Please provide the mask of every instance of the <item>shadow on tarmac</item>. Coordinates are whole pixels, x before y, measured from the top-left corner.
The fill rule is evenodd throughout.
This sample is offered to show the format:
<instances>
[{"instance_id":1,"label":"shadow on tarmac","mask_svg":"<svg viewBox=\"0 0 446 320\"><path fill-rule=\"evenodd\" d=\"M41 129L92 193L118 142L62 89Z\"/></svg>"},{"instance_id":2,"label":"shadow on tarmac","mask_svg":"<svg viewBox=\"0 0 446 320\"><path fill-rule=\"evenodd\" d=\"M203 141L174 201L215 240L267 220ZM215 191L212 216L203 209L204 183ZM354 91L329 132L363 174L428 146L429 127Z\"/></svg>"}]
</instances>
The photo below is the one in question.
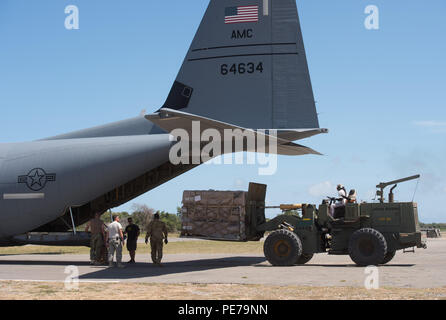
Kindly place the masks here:
<instances>
[{"instance_id":1,"label":"shadow on tarmac","mask_svg":"<svg viewBox=\"0 0 446 320\"><path fill-rule=\"evenodd\" d=\"M264 262L266 258L258 257L230 257L226 258L207 259L173 262L168 262L162 263L162 266L155 265L151 263L145 263L125 264L126 268L120 269L115 267L111 268L106 267L94 272L93 272L79 276L79 279L129 279L151 277L201 271L227 268L243 266L252 266Z\"/></svg>"},{"instance_id":2,"label":"shadow on tarmac","mask_svg":"<svg viewBox=\"0 0 446 320\"><path fill-rule=\"evenodd\" d=\"M150 263L144 263L126 264L124 269L115 268L101 268L100 270L79 276L79 279L130 279L139 278L154 277L172 274L210 270L237 267L249 266L258 264L264 262L266 258L258 257L231 257L227 258L206 259L172 262L165 262L160 266Z\"/></svg>"},{"instance_id":3,"label":"shadow on tarmac","mask_svg":"<svg viewBox=\"0 0 446 320\"><path fill-rule=\"evenodd\" d=\"M81 266L89 266L94 271L79 275L79 279L83 280L92 279L112 279L116 280L123 279L131 279L160 276L165 275L219 269L243 266L250 266L260 264L266 260L262 257L244 257L233 257L210 259L203 259L186 261L170 262L162 263L162 267L149 263L140 263L130 264L124 263L126 267L121 269L116 267L109 268L108 266L91 266L88 261L47 261L25 260L0 260L0 265L41 266L66 266L70 265Z\"/></svg>"}]
</instances>

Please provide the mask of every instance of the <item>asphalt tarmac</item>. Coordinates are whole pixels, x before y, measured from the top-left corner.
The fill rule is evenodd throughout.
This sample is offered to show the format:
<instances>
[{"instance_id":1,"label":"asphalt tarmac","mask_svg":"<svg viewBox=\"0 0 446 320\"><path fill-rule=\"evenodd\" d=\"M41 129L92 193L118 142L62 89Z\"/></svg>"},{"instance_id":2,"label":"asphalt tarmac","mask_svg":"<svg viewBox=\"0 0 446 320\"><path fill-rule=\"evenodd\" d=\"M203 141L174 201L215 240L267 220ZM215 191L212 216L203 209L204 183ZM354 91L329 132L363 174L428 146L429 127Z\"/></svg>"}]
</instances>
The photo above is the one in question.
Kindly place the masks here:
<instances>
[{"instance_id":1,"label":"asphalt tarmac","mask_svg":"<svg viewBox=\"0 0 446 320\"><path fill-rule=\"evenodd\" d=\"M288 267L272 267L262 255L252 254L239 255L221 254L177 254L165 255L162 268L151 264L149 255L141 250L137 254L137 264L128 265L123 269L89 265L89 255L47 255L43 254L23 255L0 255L0 280L53 281L65 281L68 277L76 275L69 266L76 266L80 282L131 282L154 283L222 283L309 286L344 286L363 287L367 276L365 268L355 266L348 256L330 256L326 254L317 254L307 265ZM404 253L400 250L389 264L378 267L380 287L419 288L431 288L446 287L446 238L441 239L427 239L428 249L415 249L415 253ZM129 256L124 256L124 261L128 260Z\"/></svg>"}]
</instances>

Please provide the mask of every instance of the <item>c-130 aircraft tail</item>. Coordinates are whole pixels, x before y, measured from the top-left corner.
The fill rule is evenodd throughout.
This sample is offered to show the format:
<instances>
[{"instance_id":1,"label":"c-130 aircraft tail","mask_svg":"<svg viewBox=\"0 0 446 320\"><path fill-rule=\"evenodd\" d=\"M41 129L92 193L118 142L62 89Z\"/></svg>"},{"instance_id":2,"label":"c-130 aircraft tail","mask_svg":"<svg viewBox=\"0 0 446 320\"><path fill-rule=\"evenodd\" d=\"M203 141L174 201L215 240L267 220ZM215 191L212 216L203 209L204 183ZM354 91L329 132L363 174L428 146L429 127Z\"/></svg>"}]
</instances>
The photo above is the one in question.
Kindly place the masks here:
<instances>
[{"instance_id":1,"label":"c-130 aircraft tail","mask_svg":"<svg viewBox=\"0 0 446 320\"><path fill-rule=\"evenodd\" d=\"M211 0L195 37L164 105L152 114L30 142L0 145L0 153L7 154L0 162L0 212L4 218L14 223L0 227L0 245L24 243L17 235L29 232L65 232L86 222L96 214L121 205L199 165L195 163L172 164L169 159L169 150L175 142L169 140L169 133L178 128L191 130L191 122L199 121L203 128L230 129L277 129L277 153L288 155L317 154L314 150L291 142L325 132L319 125L295 0ZM13 161L20 156L20 163Z\"/></svg>"},{"instance_id":2,"label":"c-130 aircraft tail","mask_svg":"<svg viewBox=\"0 0 446 320\"><path fill-rule=\"evenodd\" d=\"M169 95L163 107L178 110L246 128L257 129L315 129L319 126L298 14L295 0L251 0L247 1L233 0L226 1L212 0L209 5Z\"/></svg>"},{"instance_id":3,"label":"c-130 aircraft tail","mask_svg":"<svg viewBox=\"0 0 446 320\"><path fill-rule=\"evenodd\" d=\"M279 137L292 141L325 132L319 125L300 24L295 0L211 0L177 76L163 106L148 119L165 130L144 121L141 117L50 138L59 139L76 137L137 135L150 133L155 134L171 130L176 125L170 123L165 129L161 121L155 121L164 109L178 114L187 114L250 129L277 129Z\"/></svg>"}]
</instances>

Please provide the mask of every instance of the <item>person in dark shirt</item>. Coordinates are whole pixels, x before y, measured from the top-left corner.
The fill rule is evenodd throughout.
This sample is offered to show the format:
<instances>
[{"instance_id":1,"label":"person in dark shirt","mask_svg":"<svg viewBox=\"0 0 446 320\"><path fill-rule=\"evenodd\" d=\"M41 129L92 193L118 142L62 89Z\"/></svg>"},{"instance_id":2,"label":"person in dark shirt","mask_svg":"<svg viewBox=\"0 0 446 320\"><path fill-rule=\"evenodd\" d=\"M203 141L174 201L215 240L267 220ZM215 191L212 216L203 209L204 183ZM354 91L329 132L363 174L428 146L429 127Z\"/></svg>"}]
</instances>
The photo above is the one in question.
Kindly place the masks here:
<instances>
[{"instance_id":1,"label":"person in dark shirt","mask_svg":"<svg viewBox=\"0 0 446 320\"><path fill-rule=\"evenodd\" d=\"M127 235L127 249L129 252L131 260L127 263L135 263L135 256L137 247L137 243L139 235L140 235L140 231L139 227L135 224L133 224L133 222L132 218L128 218L128 225L125 230L125 234Z\"/></svg>"}]
</instances>

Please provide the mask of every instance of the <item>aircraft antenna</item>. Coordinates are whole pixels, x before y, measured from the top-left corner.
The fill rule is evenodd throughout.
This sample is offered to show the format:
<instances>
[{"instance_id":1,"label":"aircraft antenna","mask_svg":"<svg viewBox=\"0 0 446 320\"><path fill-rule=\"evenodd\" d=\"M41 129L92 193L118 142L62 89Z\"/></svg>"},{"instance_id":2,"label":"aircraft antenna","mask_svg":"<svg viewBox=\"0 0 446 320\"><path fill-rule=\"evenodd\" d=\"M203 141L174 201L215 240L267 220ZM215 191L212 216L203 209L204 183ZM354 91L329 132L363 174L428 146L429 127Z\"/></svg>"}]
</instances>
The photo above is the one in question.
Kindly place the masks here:
<instances>
[{"instance_id":1,"label":"aircraft antenna","mask_svg":"<svg viewBox=\"0 0 446 320\"><path fill-rule=\"evenodd\" d=\"M72 214L72 209L70 206L70 213L71 219L73 230L74 235L76 235L76 227L74 223L73 212Z\"/></svg>"},{"instance_id":2,"label":"aircraft antenna","mask_svg":"<svg viewBox=\"0 0 446 320\"><path fill-rule=\"evenodd\" d=\"M419 177L417 180L417 182L414 192L412 200L413 203L416 194L420 179Z\"/></svg>"}]
</instances>

